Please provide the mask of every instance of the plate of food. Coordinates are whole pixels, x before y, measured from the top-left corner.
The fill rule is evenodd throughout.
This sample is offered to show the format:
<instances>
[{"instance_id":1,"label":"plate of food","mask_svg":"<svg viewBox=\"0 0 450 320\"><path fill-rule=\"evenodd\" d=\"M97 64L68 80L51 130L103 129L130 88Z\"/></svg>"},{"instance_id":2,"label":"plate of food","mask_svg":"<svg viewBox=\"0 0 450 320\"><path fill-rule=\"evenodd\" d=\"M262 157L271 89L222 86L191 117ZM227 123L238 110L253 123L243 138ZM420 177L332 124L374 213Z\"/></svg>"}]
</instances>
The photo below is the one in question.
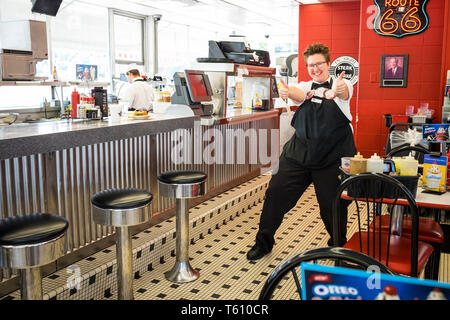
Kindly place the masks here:
<instances>
[{"instance_id":1,"label":"plate of food","mask_svg":"<svg viewBox=\"0 0 450 320\"><path fill-rule=\"evenodd\" d=\"M135 120L145 120L150 119L150 116L147 111L141 111L135 110L137 111L132 112L129 113L129 117Z\"/></svg>"}]
</instances>

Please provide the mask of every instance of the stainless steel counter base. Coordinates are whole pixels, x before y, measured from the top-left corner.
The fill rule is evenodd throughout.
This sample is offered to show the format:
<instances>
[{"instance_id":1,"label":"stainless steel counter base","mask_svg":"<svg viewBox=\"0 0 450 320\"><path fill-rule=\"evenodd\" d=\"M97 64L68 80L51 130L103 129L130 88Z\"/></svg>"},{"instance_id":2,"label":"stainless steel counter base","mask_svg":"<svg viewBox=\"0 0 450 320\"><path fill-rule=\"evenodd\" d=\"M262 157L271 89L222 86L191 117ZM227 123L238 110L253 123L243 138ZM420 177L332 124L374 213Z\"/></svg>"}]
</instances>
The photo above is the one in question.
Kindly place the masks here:
<instances>
[{"instance_id":1,"label":"stainless steel counter base","mask_svg":"<svg viewBox=\"0 0 450 320\"><path fill-rule=\"evenodd\" d=\"M212 127L200 125L199 117L128 122L108 125L99 123L85 124L76 129L66 126L60 133L57 124L32 124L33 129L22 133L16 129L9 133L0 127L0 218L26 213L41 212L57 214L67 218L70 224L66 237L65 256L53 264L42 268L49 272L59 269L113 243L114 227L96 225L92 217L90 197L101 190L112 188L137 188L153 192L152 212L168 218L174 215L175 200L159 196L157 176L162 172L177 170L196 170L205 172L208 176L205 187L207 196L200 198L204 201L225 187L230 188L242 182L242 177L255 177L261 173L262 164L250 161L254 153L249 143L219 144L218 136L229 137L231 133L236 132L235 139L252 130L256 133L256 151L264 147L271 151L270 135L265 137L257 130L279 129L278 111L268 111L268 113L248 114L236 121L215 123ZM236 158L241 157L243 163L210 162L196 155L202 155L208 150L213 159L226 159L231 150ZM182 139L186 151L186 161L178 163L173 161L173 156ZM1 269L0 278L9 279L13 274L11 269ZM279 148L274 151L278 159ZM163 215L164 212L170 212L169 216ZM191 200L191 206L197 200ZM276 130L271 134L278 135ZM143 228L150 226L146 223Z\"/></svg>"}]
</instances>

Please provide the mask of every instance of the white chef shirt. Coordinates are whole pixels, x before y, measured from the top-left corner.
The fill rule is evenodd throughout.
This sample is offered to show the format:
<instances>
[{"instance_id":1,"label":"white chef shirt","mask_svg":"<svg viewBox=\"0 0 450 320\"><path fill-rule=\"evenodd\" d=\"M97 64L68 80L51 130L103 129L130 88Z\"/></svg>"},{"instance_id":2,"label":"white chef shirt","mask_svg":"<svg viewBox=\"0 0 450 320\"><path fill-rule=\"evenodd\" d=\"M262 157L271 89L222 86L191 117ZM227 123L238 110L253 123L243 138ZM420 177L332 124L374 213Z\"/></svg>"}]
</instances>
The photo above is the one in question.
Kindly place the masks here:
<instances>
[{"instance_id":1,"label":"white chef shirt","mask_svg":"<svg viewBox=\"0 0 450 320\"><path fill-rule=\"evenodd\" d=\"M343 79L346 84L348 88L349 93L349 97L348 100L344 100L337 97L333 99L346 117L351 121L352 121L352 116L350 110L350 99L352 98L353 92L353 86L349 80L345 79ZM304 82L303 81L294 85L296 87L303 91L306 97L306 93L311 90L312 84L312 83L316 81L311 80L310 81ZM298 102L294 102L293 100L289 99L288 103L290 106L297 105L298 105ZM331 76L326 80L330 82ZM338 80L334 79L333 79L333 83L334 83ZM304 100L299 103L303 103Z\"/></svg>"},{"instance_id":2,"label":"white chef shirt","mask_svg":"<svg viewBox=\"0 0 450 320\"><path fill-rule=\"evenodd\" d=\"M145 81L137 80L143 78L135 78L132 82L128 89L125 99L129 108L133 108L137 110L144 110L148 111L152 110L154 97L153 90L152 86Z\"/></svg>"}]
</instances>

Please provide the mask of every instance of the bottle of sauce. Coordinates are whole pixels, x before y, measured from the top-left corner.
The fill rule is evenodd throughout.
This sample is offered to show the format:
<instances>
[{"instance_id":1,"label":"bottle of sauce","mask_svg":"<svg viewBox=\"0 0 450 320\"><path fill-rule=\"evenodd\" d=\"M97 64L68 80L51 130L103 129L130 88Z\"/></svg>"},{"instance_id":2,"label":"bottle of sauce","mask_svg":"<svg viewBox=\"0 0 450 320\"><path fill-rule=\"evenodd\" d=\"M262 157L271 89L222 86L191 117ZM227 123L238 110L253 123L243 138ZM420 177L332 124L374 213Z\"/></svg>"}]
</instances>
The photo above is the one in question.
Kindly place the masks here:
<instances>
[{"instance_id":1,"label":"bottle of sauce","mask_svg":"<svg viewBox=\"0 0 450 320\"><path fill-rule=\"evenodd\" d=\"M78 92L76 90L76 88L75 88L71 96L71 117L74 119L78 117L77 113L77 109L79 103L80 105L80 96Z\"/></svg>"},{"instance_id":2,"label":"bottle of sauce","mask_svg":"<svg viewBox=\"0 0 450 320\"><path fill-rule=\"evenodd\" d=\"M56 67L55 65L52 72L53 80L53 81L57 82L58 81L58 77Z\"/></svg>"},{"instance_id":3,"label":"bottle of sauce","mask_svg":"<svg viewBox=\"0 0 450 320\"><path fill-rule=\"evenodd\" d=\"M366 170L367 172L378 173L383 173L383 166L384 162L375 152L367 161L367 165Z\"/></svg>"},{"instance_id":4,"label":"bottle of sauce","mask_svg":"<svg viewBox=\"0 0 450 320\"><path fill-rule=\"evenodd\" d=\"M402 157L393 157L392 159L394 162L395 163L395 167L396 171L395 171L397 175L400 175L401 165L402 161Z\"/></svg>"},{"instance_id":5,"label":"bottle of sauce","mask_svg":"<svg viewBox=\"0 0 450 320\"><path fill-rule=\"evenodd\" d=\"M402 158L400 174L402 176L417 176L418 172L418 160L415 159L410 152L409 156L408 156L403 159Z\"/></svg>"},{"instance_id":6,"label":"bottle of sauce","mask_svg":"<svg viewBox=\"0 0 450 320\"><path fill-rule=\"evenodd\" d=\"M365 158L358 152L359 153L352 158L350 158L350 174L358 174L364 172L366 172L366 165L367 159L363 159Z\"/></svg>"}]
</instances>

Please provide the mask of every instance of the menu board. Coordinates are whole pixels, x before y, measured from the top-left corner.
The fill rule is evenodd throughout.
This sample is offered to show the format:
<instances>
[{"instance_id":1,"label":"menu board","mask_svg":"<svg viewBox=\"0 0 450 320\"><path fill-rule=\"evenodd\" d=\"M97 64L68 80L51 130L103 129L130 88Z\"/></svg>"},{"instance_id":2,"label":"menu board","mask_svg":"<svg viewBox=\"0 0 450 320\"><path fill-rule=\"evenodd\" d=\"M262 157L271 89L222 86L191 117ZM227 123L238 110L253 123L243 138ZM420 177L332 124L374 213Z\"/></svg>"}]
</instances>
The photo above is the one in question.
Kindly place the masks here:
<instances>
[{"instance_id":1,"label":"menu board","mask_svg":"<svg viewBox=\"0 0 450 320\"><path fill-rule=\"evenodd\" d=\"M428 26L429 22L426 10L426 5L429 0L374 0L374 1L378 8L378 12L374 20L374 30L379 34L385 36L392 36L400 38L404 36L417 34L425 30Z\"/></svg>"},{"instance_id":2,"label":"menu board","mask_svg":"<svg viewBox=\"0 0 450 320\"><path fill-rule=\"evenodd\" d=\"M301 263L302 289L302 296L303 300L448 300L450 297L450 284L429 280L424 280L416 278L378 273L369 272L347 268L326 266L317 264Z\"/></svg>"}]
</instances>

